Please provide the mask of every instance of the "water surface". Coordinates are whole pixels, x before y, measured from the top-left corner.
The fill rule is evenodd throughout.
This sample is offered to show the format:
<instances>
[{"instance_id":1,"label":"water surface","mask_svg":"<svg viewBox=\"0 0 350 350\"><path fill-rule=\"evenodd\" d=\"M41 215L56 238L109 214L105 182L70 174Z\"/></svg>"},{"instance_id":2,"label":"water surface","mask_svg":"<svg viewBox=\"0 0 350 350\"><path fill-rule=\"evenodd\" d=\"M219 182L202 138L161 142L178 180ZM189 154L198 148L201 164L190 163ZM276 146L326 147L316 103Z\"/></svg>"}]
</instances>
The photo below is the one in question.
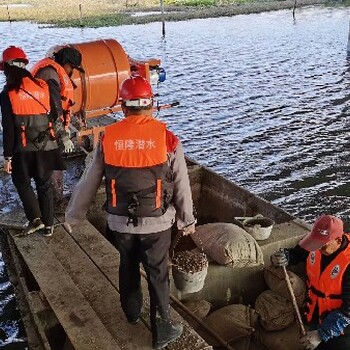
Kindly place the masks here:
<instances>
[{"instance_id":1,"label":"water surface","mask_svg":"<svg viewBox=\"0 0 350 350\"><path fill-rule=\"evenodd\" d=\"M180 101L180 107L163 111L158 115L183 141L187 155L192 158L297 216L311 222L322 213L340 214L347 222L350 210L349 167L349 63L346 58L346 51L350 13L348 8L311 7L297 10L295 23L289 10L224 18L193 20L166 24L166 40L161 39L161 23L92 29L62 29L43 27L28 23L0 23L0 49L12 44L22 46L27 52L32 63L38 60L55 44L74 43L105 38L115 38L121 43L127 53L135 58L161 57L168 74L168 80L158 88L161 103ZM2 176L0 180L0 212L6 212L19 204L9 178ZM68 184L78 180L80 172L68 175L66 189L67 194L72 187Z\"/></svg>"}]
</instances>

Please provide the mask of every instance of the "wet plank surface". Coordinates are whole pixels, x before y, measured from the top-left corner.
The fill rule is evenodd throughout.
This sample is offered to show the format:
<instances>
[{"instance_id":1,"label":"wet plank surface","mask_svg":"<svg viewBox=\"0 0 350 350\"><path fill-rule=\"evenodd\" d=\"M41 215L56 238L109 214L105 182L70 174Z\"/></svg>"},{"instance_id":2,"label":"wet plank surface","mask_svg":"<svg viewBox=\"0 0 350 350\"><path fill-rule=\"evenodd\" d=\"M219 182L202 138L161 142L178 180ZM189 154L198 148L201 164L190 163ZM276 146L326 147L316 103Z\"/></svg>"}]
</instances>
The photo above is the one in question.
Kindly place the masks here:
<instances>
[{"instance_id":1,"label":"wet plank surface","mask_svg":"<svg viewBox=\"0 0 350 350\"><path fill-rule=\"evenodd\" d=\"M79 289L52 252L48 247L43 237L38 233L27 236L14 238L15 243L23 258L40 287L48 302L54 312L62 325L75 349L88 350L96 350L107 349L116 350L120 348L109 332L106 329Z\"/></svg>"},{"instance_id":2,"label":"wet plank surface","mask_svg":"<svg viewBox=\"0 0 350 350\"><path fill-rule=\"evenodd\" d=\"M119 253L87 220L70 234L61 226L56 227L53 237L44 237L39 233L21 237L14 237L19 231L11 230L11 235L18 250L39 286L48 303L56 315L67 334L75 350L116 350L120 349L131 350L151 350L151 333L149 329L149 300L146 280L142 279L144 299L144 304L141 322L135 325L129 325L120 307L118 286L119 280ZM171 311L173 319L184 324L184 333L180 339L166 347L170 350L208 350L212 349L173 308Z\"/></svg>"}]
</instances>

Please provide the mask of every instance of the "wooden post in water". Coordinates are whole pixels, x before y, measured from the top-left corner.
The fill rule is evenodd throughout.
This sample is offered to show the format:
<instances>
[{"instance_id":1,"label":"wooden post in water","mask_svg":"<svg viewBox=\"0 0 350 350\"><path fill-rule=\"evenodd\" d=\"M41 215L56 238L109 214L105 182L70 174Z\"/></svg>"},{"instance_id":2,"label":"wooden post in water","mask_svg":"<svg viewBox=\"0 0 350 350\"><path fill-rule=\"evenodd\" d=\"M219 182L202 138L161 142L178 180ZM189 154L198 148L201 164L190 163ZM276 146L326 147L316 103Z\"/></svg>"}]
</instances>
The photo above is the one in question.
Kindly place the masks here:
<instances>
[{"instance_id":1,"label":"wooden post in water","mask_svg":"<svg viewBox=\"0 0 350 350\"><path fill-rule=\"evenodd\" d=\"M160 0L160 4L162 17L162 36L164 39L165 35L165 26L164 11L164 5L163 0Z\"/></svg>"},{"instance_id":2,"label":"wooden post in water","mask_svg":"<svg viewBox=\"0 0 350 350\"><path fill-rule=\"evenodd\" d=\"M80 2L79 7L79 13L80 23L80 27L83 27L83 20L82 9L82 5Z\"/></svg>"},{"instance_id":3,"label":"wooden post in water","mask_svg":"<svg viewBox=\"0 0 350 350\"><path fill-rule=\"evenodd\" d=\"M350 21L349 24L349 31L348 36L347 51L347 57L350 58Z\"/></svg>"},{"instance_id":4,"label":"wooden post in water","mask_svg":"<svg viewBox=\"0 0 350 350\"><path fill-rule=\"evenodd\" d=\"M295 22L296 17L295 19L295 12L297 4L297 0L295 0L293 8L293 19Z\"/></svg>"},{"instance_id":5,"label":"wooden post in water","mask_svg":"<svg viewBox=\"0 0 350 350\"><path fill-rule=\"evenodd\" d=\"M10 15L9 10L8 4L6 4L6 6L8 17L9 22L12 22Z\"/></svg>"}]
</instances>

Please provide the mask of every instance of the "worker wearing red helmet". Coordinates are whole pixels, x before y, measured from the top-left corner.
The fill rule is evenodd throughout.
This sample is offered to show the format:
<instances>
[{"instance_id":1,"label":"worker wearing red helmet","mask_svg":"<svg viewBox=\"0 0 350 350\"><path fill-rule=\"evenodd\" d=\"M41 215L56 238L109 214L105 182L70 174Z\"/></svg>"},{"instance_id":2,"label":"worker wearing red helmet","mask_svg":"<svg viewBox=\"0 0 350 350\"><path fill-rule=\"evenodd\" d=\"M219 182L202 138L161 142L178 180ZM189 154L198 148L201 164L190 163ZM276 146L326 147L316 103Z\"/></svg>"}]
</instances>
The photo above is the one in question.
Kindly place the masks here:
<instances>
[{"instance_id":1,"label":"worker wearing red helmet","mask_svg":"<svg viewBox=\"0 0 350 350\"><path fill-rule=\"evenodd\" d=\"M105 176L107 201L105 207L108 214L108 237L120 253L119 287L122 309L130 323L137 323L141 314L142 298L139 266L141 262L146 270L150 296L150 316L154 349L161 349L181 335L183 326L171 322L169 311L169 294L168 253L171 241L171 228L176 220L178 229L183 231L185 235L195 233L195 221L189 179L181 142L165 125L152 116L153 93L149 82L140 76L133 76L123 82L120 89L120 97L125 118L107 127L86 174L79 182L70 200L66 213L66 227L73 225L84 219L103 176Z\"/></svg>"},{"instance_id":2,"label":"worker wearing red helmet","mask_svg":"<svg viewBox=\"0 0 350 350\"><path fill-rule=\"evenodd\" d=\"M55 51L51 57L47 57L39 61L32 67L31 71L34 76L47 82L50 86L52 92L56 99L60 98L61 115L60 122L56 124L56 129L59 134L59 142L63 153L70 153L74 151L74 145L70 138L69 126L71 117L71 109L74 104L74 84L71 78L74 69L82 73L85 72L81 65L82 63L82 55L76 48L68 46L64 46ZM64 176L62 171L54 171L53 175L55 212L64 212L67 202L64 196L63 189L64 185L63 180Z\"/></svg>"},{"instance_id":3,"label":"worker wearing red helmet","mask_svg":"<svg viewBox=\"0 0 350 350\"><path fill-rule=\"evenodd\" d=\"M60 102L50 98L50 89L45 81L34 78L30 72L25 68L29 61L24 51L20 47L11 46L3 51L0 63L0 69L4 71L6 83L0 96L1 100L1 106L3 133L4 165L4 171L10 174L23 204L24 210L29 223L24 233L29 234L42 229L45 236L50 236L53 232L53 189L51 179L53 169L65 169L59 150L54 128L54 122L59 117L56 105ZM36 182L37 198L31 184L31 178Z\"/></svg>"}]
</instances>

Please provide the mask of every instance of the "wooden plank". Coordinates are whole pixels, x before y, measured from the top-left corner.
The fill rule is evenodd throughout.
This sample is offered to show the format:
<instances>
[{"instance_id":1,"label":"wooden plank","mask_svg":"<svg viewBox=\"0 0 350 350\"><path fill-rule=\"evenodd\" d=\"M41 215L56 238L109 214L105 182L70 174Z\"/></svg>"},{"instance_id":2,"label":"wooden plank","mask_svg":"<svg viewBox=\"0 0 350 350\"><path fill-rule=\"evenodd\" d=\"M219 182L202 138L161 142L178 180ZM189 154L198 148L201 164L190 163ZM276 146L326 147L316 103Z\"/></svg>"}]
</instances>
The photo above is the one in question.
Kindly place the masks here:
<instances>
[{"instance_id":1,"label":"wooden plank","mask_svg":"<svg viewBox=\"0 0 350 350\"><path fill-rule=\"evenodd\" d=\"M27 337L27 342L31 350L52 350L48 343L46 337L42 338L43 334L39 332L34 321L34 317L28 295L28 291L25 281L24 283L23 273L20 262L19 254L11 238L7 233L3 232L4 236L2 242L2 247L3 258L6 264L9 278L14 288L16 296L17 303L25 330Z\"/></svg>"},{"instance_id":2,"label":"wooden plank","mask_svg":"<svg viewBox=\"0 0 350 350\"><path fill-rule=\"evenodd\" d=\"M45 296L50 306L55 313L71 342L76 350L118 350L120 348L95 313L59 262L50 250L44 240L46 238L37 233L28 236L20 237L14 237L14 241L18 249Z\"/></svg>"},{"instance_id":3,"label":"wooden plank","mask_svg":"<svg viewBox=\"0 0 350 350\"><path fill-rule=\"evenodd\" d=\"M75 227L72 236L86 253L94 262L105 275L115 288L118 288L119 282L119 255L115 248L86 220L79 227ZM209 350L213 348L205 342L203 338L199 336L197 332L171 307L171 317L177 322L181 322L184 326L184 333L179 340L168 345L166 349L173 350L181 349L184 350ZM149 314L149 299L146 280L142 278L142 284L144 300L143 307L144 311L142 317L142 321L149 324L149 319L145 316Z\"/></svg>"},{"instance_id":4,"label":"wooden plank","mask_svg":"<svg viewBox=\"0 0 350 350\"><path fill-rule=\"evenodd\" d=\"M53 236L45 241L47 245L70 276L103 324L123 350L151 350L151 333L142 322L135 325L130 325L124 315L120 306L118 290L100 270L101 266L96 266L90 258L79 246L81 243L78 237L74 236L74 240L62 227L57 227ZM117 254L113 250L113 255L103 257L103 266L116 267L118 260L114 259ZM98 232L94 231L96 235L93 240L101 240L106 243L106 241ZM90 244L91 240L83 243ZM87 228L91 230L92 226Z\"/></svg>"}]
</instances>

